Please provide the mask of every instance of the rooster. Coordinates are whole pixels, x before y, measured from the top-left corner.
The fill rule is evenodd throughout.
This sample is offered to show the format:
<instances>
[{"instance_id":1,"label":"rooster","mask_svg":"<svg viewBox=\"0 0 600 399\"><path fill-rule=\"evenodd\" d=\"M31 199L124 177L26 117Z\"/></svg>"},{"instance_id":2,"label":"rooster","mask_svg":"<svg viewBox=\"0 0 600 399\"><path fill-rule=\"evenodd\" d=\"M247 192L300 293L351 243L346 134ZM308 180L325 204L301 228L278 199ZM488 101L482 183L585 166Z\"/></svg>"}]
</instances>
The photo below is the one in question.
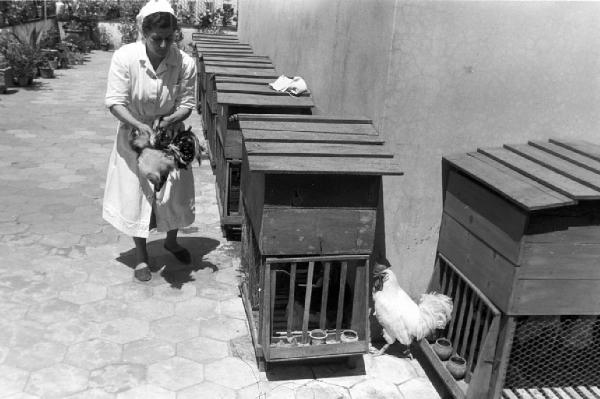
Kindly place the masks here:
<instances>
[{"instance_id":1,"label":"rooster","mask_svg":"<svg viewBox=\"0 0 600 399\"><path fill-rule=\"evenodd\" d=\"M159 129L160 118L154 124L155 134L149 135L136 130L132 132L129 142L130 146L138 155L137 163L140 173L152 183L156 192L161 190L170 172L177 168L181 168L186 169L188 165L192 163L194 159L201 161L200 155L203 149L194 133L191 130L190 126L186 131L182 123L166 129Z\"/></svg>"},{"instance_id":2,"label":"rooster","mask_svg":"<svg viewBox=\"0 0 600 399\"><path fill-rule=\"evenodd\" d=\"M451 318L453 305L451 298L441 294L434 293L422 295L419 304L415 303L399 285L396 276L386 265L376 264L373 273L374 279L373 296L375 312L374 314L383 328L383 334L386 344L378 351L373 348L371 352L377 355L381 355L397 340L405 346L409 346L413 340L420 340L436 329L443 329Z\"/></svg>"}]
</instances>

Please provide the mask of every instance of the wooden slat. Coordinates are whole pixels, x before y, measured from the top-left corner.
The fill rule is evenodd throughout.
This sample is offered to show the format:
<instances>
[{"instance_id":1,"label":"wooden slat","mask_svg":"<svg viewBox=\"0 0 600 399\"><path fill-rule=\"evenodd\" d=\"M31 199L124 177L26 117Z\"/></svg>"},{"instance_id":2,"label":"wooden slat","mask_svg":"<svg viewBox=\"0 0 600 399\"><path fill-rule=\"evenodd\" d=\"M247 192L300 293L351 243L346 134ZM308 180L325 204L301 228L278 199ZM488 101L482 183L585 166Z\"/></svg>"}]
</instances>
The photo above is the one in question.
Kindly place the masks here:
<instances>
[{"instance_id":1,"label":"wooden slat","mask_svg":"<svg viewBox=\"0 0 600 399\"><path fill-rule=\"evenodd\" d=\"M271 325L274 321L274 309L275 305L276 289L277 275L277 271L275 270L271 270L271 277L270 281L271 287L270 294L271 292L270 303L270 315ZM270 326L269 331L269 336L271 333L272 329Z\"/></svg>"},{"instance_id":2,"label":"wooden slat","mask_svg":"<svg viewBox=\"0 0 600 399\"><path fill-rule=\"evenodd\" d=\"M523 246L523 253L520 273L519 274L519 279L560 280L600 280L600 268L598 262L600 255L600 237L597 237L595 243L578 242L573 242L569 240L544 243L533 243L525 242ZM596 233L600 229L594 229Z\"/></svg>"},{"instance_id":3,"label":"wooden slat","mask_svg":"<svg viewBox=\"0 0 600 399\"><path fill-rule=\"evenodd\" d=\"M261 155L300 156L308 155L313 156L348 157L358 156L363 157L388 158L393 158L394 155L387 149L379 145L361 144L332 144L316 143L258 142L246 142L245 144L247 153L251 156Z\"/></svg>"},{"instance_id":4,"label":"wooden slat","mask_svg":"<svg viewBox=\"0 0 600 399\"><path fill-rule=\"evenodd\" d=\"M309 262L307 281L306 289L305 294L304 311L302 327L303 341L302 339L303 344L308 342L308 327L310 311L310 306L312 294L313 279L314 269L314 261Z\"/></svg>"},{"instance_id":5,"label":"wooden slat","mask_svg":"<svg viewBox=\"0 0 600 399\"><path fill-rule=\"evenodd\" d=\"M599 388L596 386L589 386L590 391L599 396L600 396L600 388Z\"/></svg>"},{"instance_id":6,"label":"wooden slat","mask_svg":"<svg viewBox=\"0 0 600 399\"><path fill-rule=\"evenodd\" d=\"M486 162L477 158L474 152L472 157L470 154L463 154L455 156L444 157L450 164L504 197L527 210L535 210L575 204L575 201L561 194L551 190L540 184L515 172L507 167L488 158L490 162Z\"/></svg>"},{"instance_id":7,"label":"wooden slat","mask_svg":"<svg viewBox=\"0 0 600 399\"><path fill-rule=\"evenodd\" d=\"M265 85L274 81L273 77L254 77L232 76L226 76L218 75L213 77L216 84L223 83L240 83L261 84L265 84Z\"/></svg>"},{"instance_id":8,"label":"wooden slat","mask_svg":"<svg viewBox=\"0 0 600 399\"><path fill-rule=\"evenodd\" d=\"M321 143L336 143L359 144L366 143L379 144L383 144L384 140L378 136L374 136L347 134L307 132L285 131L277 131L277 132L261 130L243 129L244 141L293 141L297 143L307 142L308 143L314 142Z\"/></svg>"},{"instance_id":9,"label":"wooden slat","mask_svg":"<svg viewBox=\"0 0 600 399\"><path fill-rule=\"evenodd\" d=\"M456 324L452 342L453 342L453 346L454 350L458 353L460 339L464 333L463 329L463 325L469 293L468 287L463 282L460 304L460 312L458 320Z\"/></svg>"},{"instance_id":10,"label":"wooden slat","mask_svg":"<svg viewBox=\"0 0 600 399\"><path fill-rule=\"evenodd\" d=\"M515 389L515 391L521 399L535 399L534 397L530 395L528 391L524 389Z\"/></svg>"},{"instance_id":11,"label":"wooden slat","mask_svg":"<svg viewBox=\"0 0 600 399\"><path fill-rule=\"evenodd\" d=\"M323 280L322 291L321 305L320 316L320 321L319 325L321 329L326 330L326 322L328 299L329 288L330 276L330 272L331 262L327 261L324 266Z\"/></svg>"},{"instance_id":12,"label":"wooden slat","mask_svg":"<svg viewBox=\"0 0 600 399\"><path fill-rule=\"evenodd\" d=\"M557 395L554 393L552 389L548 388L541 388L543 393L547 396L548 399L559 399Z\"/></svg>"},{"instance_id":13,"label":"wooden slat","mask_svg":"<svg viewBox=\"0 0 600 399\"><path fill-rule=\"evenodd\" d=\"M600 190L600 174L591 171L583 168L572 163L556 157L544 151L528 145L505 145L506 148L542 165L549 169L564 175L596 190Z\"/></svg>"},{"instance_id":14,"label":"wooden slat","mask_svg":"<svg viewBox=\"0 0 600 399\"><path fill-rule=\"evenodd\" d=\"M512 389L504 389L503 392L503 398L506 399L521 399L514 393L513 393Z\"/></svg>"},{"instance_id":15,"label":"wooden slat","mask_svg":"<svg viewBox=\"0 0 600 399\"><path fill-rule=\"evenodd\" d=\"M476 297L474 293L471 293L468 302L466 309L466 313L467 317L465 325L465 330L463 333L462 340L460 341L460 345L456 347L457 352L460 348L461 355L466 359L469 353L468 349L470 345L469 344L470 333L473 320L474 302L476 301ZM470 370L467 370L467 374L470 374Z\"/></svg>"},{"instance_id":16,"label":"wooden slat","mask_svg":"<svg viewBox=\"0 0 600 399\"><path fill-rule=\"evenodd\" d=\"M574 199L600 199L600 192L567 177L562 174L553 171L538 163L532 161L504 148L486 148L477 150L482 153L525 176L542 184L562 194Z\"/></svg>"},{"instance_id":17,"label":"wooden slat","mask_svg":"<svg viewBox=\"0 0 600 399\"><path fill-rule=\"evenodd\" d=\"M266 84L242 83L217 83L217 91L225 93L226 92L251 93L257 94L276 95L283 95L290 96L286 93L283 93L276 91Z\"/></svg>"},{"instance_id":18,"label":"wooden slat","mask_svg":"<svg viewBox=\"0 0 600 399\"><path fill-rule=\"evenodd\" d=\"M287 333L288 337L291 337L292 325L293 321L293 317L295 297L295 285L297 269L297 264L294 262L291 263L290 276L289 292L288 301L288 310L287 329Z\"/></svg>"},{"instance_id":19,"label":"wooden slat","mask_svg":"<svg viewBox=\"0 0 600 399\"><path fill-rule=\"evenodd\" d=\"M549 141L554 144L558 145L576 152L589 157L597 161L600 161L600 145L594 144L586 141L580 140L572 140L550 139Z\"/></svg>"},{"instance_id":20,"label":"wooden slat","mask_svg":"<svg viewBox=\"0 0 600 399\"><path fill-rule=\"evenodd\" d=\"M206 73L227 76L238 76L242 77L246 76L267 77L277 77L277 74L274 68L270 68L266 67L257 69L258 68L227 67L213 66L210 65L206 66Z\"/></svg>"},{"instance_id":21,"label":"wooden slat","mask_svg":"<svg viewBox=\"0 0 600 399\"><path fill-rule=\"evenodd\" d=\"M518 280L515 290L516 299L509 314L518 315L545 315L549 314L556 315L595 315L600 314L600 280L555 280Z\"/></svg>"},{"instance_id":22,"label":"wooden slat","mask_svg":"<svg viewBox=\"0 0 600 399\"><path fill-rule=\"evenodd\" d=\"M546 399L544 395L537 389L533 388L527 390L528 392L533 398L538 399Z\"/></svg>"},{"instance_id":23,"label":"wooden slat","mask_svg":"<svg viewBox=\"0 0 600 399\"><path fill-rule=\"evenodd\" d=\"M345 357L349 355L366 353L368 349L368 344L362 340L361 341L348 343L335 343L324 345L308 345L300 347L276 347L274 346L269 349L271 353L271 361L287 361L325 358L329 359L337 357Z\"/></svg>"},{"instance_id":24,"label":"wooden slat","mask_svg":"<svg viewBox=\"0 0 600 399\"><path fill-rule=\"evenodd\" d=\"M255 56L238 57L234 55L222 56L214 55L210 54L202 57L204 62L213 61L221 61L242 62L263 63L268 64L272 64L271 59L267 56L261 56L253 55Z\"/></svg>"},{"instance_id":25,"label":"wooden slat","mask_svg":"<svg viewBox=\"0 0 600 399\"><path fill-rule=\"evenodd\" d=\"M258 63L245 61L234 61L236 62L228 61L204 61L205 68L208 67L224 67L247 68L255 68L259 69L270 68L274 68L272 64Z\"/></svg>"},{"instance_id":26,"label":"wooden slat","mask_svg":"<svg viewBox=\"0 0 600 399\"><path fill-rule=\"evenodd\" d=\"M569 394L572 399L585 399L572 387L565 387L564 389L567 394Z\"/></svg>"},{"instance_id":27,"label":"wooden slat","mask_svg":"<svg viewBox=\"0 0 600 399\"><path fill-rule=\"evenodd\" d=\"M313 173L318 174L328 173L333 174L350 174L367 175L371 174L380 175L402 175L403 173L399 164L395 159L383 158L361 158L355 157L351 158L339 157L300 157L278 156L253 156L248 158L250 171L255 172L286 173L305 173L309 174Z\"/></svg>"},{"instance_id":28,"label":"wooden slat","mask_svg":"<svg viewBox=\"0 0 600 399\"><path fill-rule=\"evenodd\" d=\"M238 106L259 107L274 107L297 108L304 108L308 109L314 106L314 100L309 96L272 95L256 94L252 93L226 92L217 92L217 100L219 104L226 104Z\"/></svg>"},{"instance_id":29,"label":"wooden slat","mask_svg":"<svg viewBox=\"0 0 600 399\"><path fill-rule=\"evenodd\" d=\"M562 159L566 160L584 168L600 174L600 162L589 157L555 144L546 142L534 141L529 141L528 145L538 148Z\"/></svg>"},{"instance_id":30,"label":"wooden slat","mask_svg":"<svg viewBox=\"0 0 600 399\"><path fill-rule=\"evenodd\" d=\"M339 208L311 208L269 207L265 206L263 210L262 225L259 238L261 253L265 255L313 254L317 255L326 254L367 254L371 252L373 243L376 217L376 209Z\"/></svg>"},{"instance_id":31,"label":"wooden slat","mask_svg":"<svg viewBox=\"0 0 600 399\"><path fill-rule=\"evenodd\" d=\"M270 121L240 121L240 127L244 129L253 129L277 131L317 132L364 135L379 135L371 123L348 122L344 121L336 122L334 120L328 121L311 120L285 121L274 120Z\"/></svg>"},{"instance_id":32,"label":"wooden slat","mask_svg":"<svg viewBox=\"0 0 600 399\"><path fill-rule=\"evenodd\" d=\"M579 393L586 399L599 399L593 393L584 386L578 386L577 389Z\"/></svg>"},{"instance_id":33,"label":"wooden slat","mask_svg":"<svg viewBox=\"0 0 600 399\"><path fill-rule=\"evenodd\" d=\"M482 306L482 301L478 299L477 304L475 311L475 319L473 332L474 334L472 338L471 343L469 346L469 352L467 357L467 364L470 370L473 371L476 365L473 363L475 351L476 347L478 343L480 327L481 320ZM485 331L484 331L482 335L485 335Z\"/></svg>"},{"instance_id":34,"label":"wooden slat","mask_svg":"<svg viewBox=\"0 0 600 399\"><path fill-rule=\"evenodd\" d=\"M316 123L320 122L325 123L332 123L336 124L340 123L345 124L355 123L362 124L372 124L372 120L365 117L353 117L349 118L344 116L339 115L297 115L275 114L257 114L239 113L236 118L241 122L249 122L253 121L258 122L305 122Z\"/></svg>"},{"instance_id":35,"label":"wooden slat","mask_svg":"<svg viewBox=\"0 0 600 399\"><path fill-rule=\"evenodd\" d=\"M346 281L348 262L343 260L341 263L341 271L339 283L339 290L337 311L336 322L336 340L339 341L341 332L342 324L342 319L344 311L344 300Z\"/></svg>"},{"instance_id":36,"label":"wooden slat","mask_svg":"<svg viewBox=\"0 0 600 399\"><path fill-rule=\"evenodd\" d=\"M459 279L456 282L456 290L453 299L454 304L451 319L450 325L448 331L448 339L453 340L455 333L458 328L458 322L456 317L459 312L460 300L462 297L462 293L465 287L463 281Z\"/></svg>"}]
</instances>

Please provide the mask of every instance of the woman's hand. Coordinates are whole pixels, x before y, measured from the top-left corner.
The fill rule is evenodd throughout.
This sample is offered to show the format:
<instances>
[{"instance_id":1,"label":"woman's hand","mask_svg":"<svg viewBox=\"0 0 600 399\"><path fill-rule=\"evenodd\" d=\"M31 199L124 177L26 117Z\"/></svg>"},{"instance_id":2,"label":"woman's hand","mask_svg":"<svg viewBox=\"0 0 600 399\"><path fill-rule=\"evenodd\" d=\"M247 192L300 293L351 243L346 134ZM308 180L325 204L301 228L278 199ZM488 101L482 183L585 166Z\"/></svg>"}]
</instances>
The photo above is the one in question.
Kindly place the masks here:
<instances>
[{"instance_id":1,"label":"woman's hand","mask_svg":"<svg viewBox=\"0 0 600 399\"><path fill-rule=\"evenodd\" d=\"M153 137L154 133L153 129L148 125L140 122L133 127L137 130L138 130L140 135L146 135L149 137Z\"/></svg>"}]
</instances>

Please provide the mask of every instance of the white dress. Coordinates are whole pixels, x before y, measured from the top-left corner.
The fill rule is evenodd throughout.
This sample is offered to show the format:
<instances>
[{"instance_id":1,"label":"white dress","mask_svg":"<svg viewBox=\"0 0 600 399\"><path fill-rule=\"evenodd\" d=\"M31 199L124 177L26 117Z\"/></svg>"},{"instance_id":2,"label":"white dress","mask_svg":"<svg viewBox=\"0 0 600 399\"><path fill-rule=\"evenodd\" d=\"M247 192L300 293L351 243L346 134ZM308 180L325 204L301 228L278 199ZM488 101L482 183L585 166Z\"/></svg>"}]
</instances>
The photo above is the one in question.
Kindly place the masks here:
<instances>
[{"instance_id":1,"label":"white dress","mask_svg":"<svg viewBox=\"0 0 600 399\"><path fill-rule=\"evenodd\" d=\"M186 170L175 170L171 172L159 196L161 200L156 202L152 184L138 172L137 155L129 146L128 139L131 129L129 125L119 122L114 146L109 160L103 205L103 218L120 231L130 236L141 237L148 237L153 205L156 219L157 231L167 231L184 227L193 223L195 195L191 166ZM109 72L105 103L107 107L117 104L125 105L135 118L151 126L153 121L159 116L170 114L179 108L195 108L196 65L192 58L173 46L155 72L146 54L145 44L140 41L123 46L114 53Z\"/></svg>"}]
</instances>

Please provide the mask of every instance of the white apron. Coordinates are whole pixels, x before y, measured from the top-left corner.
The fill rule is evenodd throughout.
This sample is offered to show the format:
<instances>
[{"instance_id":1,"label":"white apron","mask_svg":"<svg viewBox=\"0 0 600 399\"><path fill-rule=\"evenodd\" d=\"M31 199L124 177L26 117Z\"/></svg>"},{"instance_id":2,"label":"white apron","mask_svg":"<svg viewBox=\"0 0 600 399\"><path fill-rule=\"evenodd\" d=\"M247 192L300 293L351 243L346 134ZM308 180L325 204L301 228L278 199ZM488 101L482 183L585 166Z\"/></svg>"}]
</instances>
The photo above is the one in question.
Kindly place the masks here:
<instances>
[{"instance_id":1,"label":"white apron","mask_svg":"<svg viewBox=\"0 0 600 399\"><path fill-rule=\"evenodd\" d=\"M167 231L187 226L194 222L195 192L191 165L185 170L175 170L171 172L160 193L154 193L153 186L144 176L140 176L137 167L137 154L130 148L128 140L131 127L119 121L114 147L109 160L103 205L103 218L120 231L130 236L141 237L148 237L153 205L156 219L156 227L158 231ZM155 72L145 52L145 46L141 41L120 47L113 56L109 73L105 103L107 107L117 104L125 105L136 118L151 126L154 119L159 116L171 114L177 108L195 108L194 92L196 79L195 61L174 46Z\"/></svg>"}]
</instances>

